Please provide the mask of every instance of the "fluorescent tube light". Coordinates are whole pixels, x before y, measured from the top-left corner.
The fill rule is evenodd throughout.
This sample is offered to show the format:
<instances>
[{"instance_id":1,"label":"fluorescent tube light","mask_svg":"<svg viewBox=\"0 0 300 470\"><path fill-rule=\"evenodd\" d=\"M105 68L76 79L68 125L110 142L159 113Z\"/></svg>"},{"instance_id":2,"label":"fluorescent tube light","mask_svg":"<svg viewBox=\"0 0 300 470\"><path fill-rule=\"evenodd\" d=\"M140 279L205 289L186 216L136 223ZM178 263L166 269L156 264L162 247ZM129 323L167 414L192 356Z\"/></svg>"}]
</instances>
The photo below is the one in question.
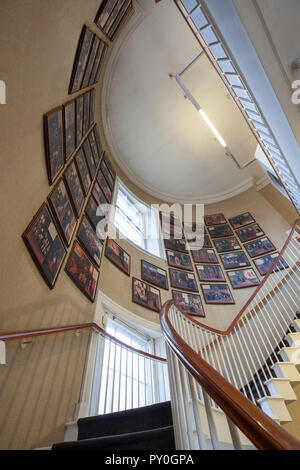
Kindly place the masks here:
<instances>
[{"instance_id":1,"label":"fluorescent tube light","mask_svg":"<svg viewBox=\"0 0 300 470\"><path fill-rule=\"evenodd\" d=\"M220 135L214 126L205 113L201 108L199 111L202 117L210 128L221 145L225 148L227 147L226 143L225 142Z\"/></svg>"}]
</instances>

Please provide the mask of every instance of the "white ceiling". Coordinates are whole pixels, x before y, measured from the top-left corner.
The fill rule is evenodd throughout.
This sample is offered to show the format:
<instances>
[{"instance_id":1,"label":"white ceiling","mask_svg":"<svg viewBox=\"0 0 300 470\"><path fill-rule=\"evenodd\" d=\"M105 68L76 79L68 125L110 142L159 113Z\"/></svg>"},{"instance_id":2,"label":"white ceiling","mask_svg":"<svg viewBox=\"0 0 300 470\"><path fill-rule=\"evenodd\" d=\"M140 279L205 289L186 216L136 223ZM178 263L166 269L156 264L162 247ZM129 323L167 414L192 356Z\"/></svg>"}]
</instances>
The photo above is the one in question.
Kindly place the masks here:
<instances>
[{"instance_id":1,"label":"white ceiling","mask_svg":"<svg viewBox=\"0 0 300 470\"><path fill-rule=\"evenodd\" d=\"M200 47L173 2L164 1L156 5L154 1L140 0L136 4L136 14L116 44L108 65L103 88L103 120L107 139L114 156L129 178L145 191L164 200L185 202L190 201L207 203L223 200L247 189L262 173L257 163L246 170L238 170L230 159L224 155L224 150L190 102L186 99L174 80L169 79L169 73L177 74L199 51ZM248 127L207 58L203 55L181 78L214 124L241 165L253 157L257 144Z\"/></svg>"}]
</instances>

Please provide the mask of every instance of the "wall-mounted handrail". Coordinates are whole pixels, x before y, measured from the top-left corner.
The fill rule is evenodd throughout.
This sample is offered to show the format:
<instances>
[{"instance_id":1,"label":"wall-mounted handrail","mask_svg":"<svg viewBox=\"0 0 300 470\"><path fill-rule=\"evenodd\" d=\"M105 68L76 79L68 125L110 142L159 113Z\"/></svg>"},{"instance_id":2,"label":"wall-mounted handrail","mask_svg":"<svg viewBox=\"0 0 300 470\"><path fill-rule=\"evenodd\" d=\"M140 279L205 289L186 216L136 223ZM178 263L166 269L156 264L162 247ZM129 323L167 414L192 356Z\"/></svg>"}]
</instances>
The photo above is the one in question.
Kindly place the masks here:
<instances>
[{"instance_id":1,"label":"wall-mounted handrail","mask_svg":"<svg viewBox=\"0 0 300 470\"><path fill-rule=\"evenodd\" d=\"M174 301L170 300L165 303L161 312L161 324L166 341L179 360L200 385L225 413L228 418L239 428L258 449L263 450L300 450L300 442L289 434L280 426L254 405L241 393L234 387L212 367L205 361L181 338L173 327L168 316L171 307L174 306Z\"/></svg>"}]
</instances>

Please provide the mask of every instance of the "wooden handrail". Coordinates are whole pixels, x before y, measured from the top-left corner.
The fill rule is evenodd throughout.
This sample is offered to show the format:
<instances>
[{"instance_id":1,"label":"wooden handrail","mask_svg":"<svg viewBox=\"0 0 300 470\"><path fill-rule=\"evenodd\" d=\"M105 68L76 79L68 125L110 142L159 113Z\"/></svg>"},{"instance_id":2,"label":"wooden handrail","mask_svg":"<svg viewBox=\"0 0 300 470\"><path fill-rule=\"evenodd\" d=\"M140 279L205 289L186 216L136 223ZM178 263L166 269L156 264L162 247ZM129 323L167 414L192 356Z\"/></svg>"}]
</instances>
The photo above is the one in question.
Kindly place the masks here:
<instances>
[{"instance_id":1,"label":"wooden handrail","mask_svg":"<svg viewBox=\"0 0 300 470\"><path fill-rule=\"evenodd\" d=\"M170 308L175 304L173 300L169 300L163 306L160 316L163 333L168 344L185 367L195 379L233 422L249 439L259 450L300 450L300 442L293 437L255 405L250 402L245 396L234 387L195 352L177 333L171 324L168 315Z\"/></svg>"},{"instance_id":2,"label":"wooden handrail","mask_svg":"<svg viewBox=\"0 0 300 470\"><path fill-rule=\"evenodd\" d=\"M144 356L148 358L156 360L162 362L167 362L166 359L159 356L156 356L151 354L135 348L121 341L108 333L98 325L95 323L85 323L83 324L71 325L44 329L23 331L6 333L0 335L0 340L5 342L14 340L53 334L76 330L87 329L91 328L95 329L102 335L123 347L131 351Z\"/></svg>"}]
</instances>

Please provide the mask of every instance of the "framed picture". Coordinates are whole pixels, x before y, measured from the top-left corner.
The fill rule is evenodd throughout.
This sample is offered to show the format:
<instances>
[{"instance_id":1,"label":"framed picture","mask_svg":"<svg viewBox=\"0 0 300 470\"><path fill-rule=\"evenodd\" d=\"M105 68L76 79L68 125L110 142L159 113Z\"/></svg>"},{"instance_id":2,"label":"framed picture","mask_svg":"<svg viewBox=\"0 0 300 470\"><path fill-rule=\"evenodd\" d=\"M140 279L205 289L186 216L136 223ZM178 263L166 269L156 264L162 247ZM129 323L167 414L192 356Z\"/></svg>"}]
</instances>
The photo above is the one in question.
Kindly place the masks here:
<instances>
[{"instance_id":1,"label":"framed picture","mask_svg":"<svg viewBox=\"0 0 300 470\"><path fill-rule=\"evenodd\" d=\"M209 215L204 216L204 221L207 226L218 225L227 223L225 216L221 213L217 214Z\"/></svg>"},{"instance_id":2,"label":"framed picture","mask_svg":"<svg viewBox=\"0 0 300 470\"><path fill-rule=\"evenodd\" d=\"M172 269L174 268L169 268L170 279L171 285L174 288L185 290L189 291L198 292L198 289L194 274L183 271Z\"/></svg>"},{"instance_id":3,"label":"framed picture","mask_svg":"<svg viewBox=\"0 0 300 470\"><path fill-rule=\"evenodd\" d=\"M254 260L254 262L261 276L262 276L266 275L271 267L278 257L280 253L272 253L272 254L261 257ZM272 272L274 272L285 269L289 268L289 266L283 258L282 256L273 270Z\"/></svg>"},{"instance_id":4,"label":"framed picture","mask_svg":"<svg viewBox=\"0 0 300 470\"><path fill-rule=\"evenodd\" d=\"M65 183L70 196L71 201L75 212L76 216L79 217L84 204L85 197L80 183L78 174L76 166L74 160L73 160L65 171L64 174Z\"/></svg>"},{"instance_id":5,"label":"framed picture","mask_svg":"<svg viewBox=\"0 0 300 470\"><path fill-rule=\"evenodd\" d=\"M105 162L104 157L103 158L100 165L101 170L104 175L107 182L111 190L112 191L114 187L114 181L107 167ZM104 155L105 157L105 154Z\"/></svg>"},{"instance_id":6,"label":"framed picture","mask_svg":"<svg viewBox=\"0 0 300 470\"><path fill-rule=\"evenodd\" d=\"M91 74L96 58L99 47L101 41L99 37L98 36L94 34L93 37L92 45L84 73L82 82L81 87L83 89L89 86Z\"/></svg>"},{"instance_id":7,"label":"framed picture","mask_svg":"<svg viewBox=\"0 0 300 470\"><path fill-rule=\"evenodd\" d=\"M161 300L160 293L159 289L157 289L146 283L134 277L133 276L132 283L132 301L144 307L159 313L161 309Z\"/></svg>"},{"instance_id":8,"label":"framed picture","mask_svg":"<svg viewBox=\"0 0 300 470\"><path fill-rule=\"evenodd\" d=\"M244 243L251 240L258 238L264 235L266 235L265 234L258 224L254 224L254 225L249 226L236 230L236 233L241 241Z\"/></svg>"},{"instance_id":9,"label":"framed picture","mask_svg":"<svg viewBox=\"0 0 300 470\"><path fill-rule=\"evenodd\" d=\"M208 227L208 229L209 233L212 238L222 238L230 236L233 236L233 233L229 225L227 224L225 224L220 226L216 226Z\"/></svg>"},{"instance_id":10,"label":"framed picture","mask_svg":"<svg viewBox=\"0 0 300 470\"><path fill-rule=\"evenodd\" d=\"M229 278L231 284L234 289L237 289L257 286L261 283L260 282L255 273L253 269L241 269L243 270L228 271L227 274Z\"/></svg>"},{"instance_id":11,"label":"framed picture","mask_svg":"<svg viewBox=\"0 0 300 470\"><path fill-rule=\"evenodd\" d=\"M83 249L77 241L75 241L66 264L65 270L68 275L76 285L91 302L94 302L96 294L97 286L99 278L99 271L94 264L87 255Z\"/></svg>"},{"instance_id":12,"label":"framed picture","mask_svg":"<svg viewBox=\"0 0 300 470\"><path fill-rule=\"evenodd\" d=\"M111 203L112 196L112 192L101 170L100 169L97 176L97 180L102 191L108 203Z\"/></svg>"},{"instance_id":13,"label":"framed picture","mask_svg":"<svg viewBox=\"0 0 300 470\"><path fill-rule=\"evenodd\" d=\"M89 86L92 85L96 84L99 80L100 74L102 69L102 65L107 51L107 46L104 41L100 41L96 56L92 70L90 77L89 84Z\"/></svg>"},{"instance_id":14,"label":"framed picture","mask_svg":"<svg viewBox=\"0 0 300 470\"><path fill-rule=\"evenodd\" d=\"M204 235L207 234L206 228L205 228L204 224L198 223L186 223L185 221L184 226L184 232L187 242L191 243L195 243L200 242L204 239Z\"/></svg>"},{"instance_id":15,"label":"framed picture","mask_svg":"<svg viewBox=\"0 0 300 470\"><path fill-rule=\"evenodd\" d=\"M76 147L76 135L75 114L76 110L75 109L75 99L64 105L63 104L64 127L64 141L65 157L65 161L67 161L73 153Z\"/></svg>"},{"instance_id":16,"label":"framed picture","mask_svg":"<svg viewBox=\"0 0 300 470\"><path fill-rule=\"evenodd\" d=\"M116 176L116 172L113 167L110 160L107 155L106 152L103 157L105 163L110 173L114 180L115 180Z\"/></svg>"},{"instance_id":17,"label":"framed picture","mask_svg":"<svg viewBox=\"0 0 300 470\"><path fill-rule=\"evenodd\" d=\"M95 231L88 220L85 214L82 219L77 233L77 237L86 251L90 256L93 261L99 266L100 265L101 255L103 247L103 243L97 236Z\"/></svg>"},{"instance_id":18,"label":"framed picture","mask_svg":"<svg viewBox=\"0 0 300 470\"><path fill-rule=\"evenodd\" d=\"M94 134L98 149L99 156L100 155L102 155L103 151L103 150L99 134L98 125L96 124L93 129L92 131ZM105 157L105 153L104 155L103 159Z\"/></svg>"},{"instance_id":19,"label":"framed picture","mask_svg":"<svg viewBox=\"0 0 300 470\"><path fill-rule=\"evenodd\" d=\"M202 249L198 250L192 250L191 252L193 259L195 263L210 264L217 264L218 260L214 250L212 249Z\"/></svg>"},{"instance_id":20,"label":"framed picture","mask_svg":"<svg viewBox=\"0 0 300 470\"><path fill-rule=\"evenodd\" d=\"M231 269L246 267L251 265L246 255L243 251L239 251L234 253L220 254L220 257L223 265L226 270Z\"/></svg>"},{"instance_id":21,"label":"framed picture","mask_svg":"<svg viewBox=\"0 0 300 470\"><path fill-rule=\"evenodd\" d=\"M222 285L218 284L206 284L201 286L204 298L206 304L217 304L221 305L230 304L235 304L234 300L229 287L227 284Z\"/></svg>"},{"instance_id":22,"label":"framed picture","mask_svg":"<svg viewBox=\"0 0 300 470\"><path fill-rule=\"evenodd\" d=\"M90 125L89 119L90 117L90 111L89 106L90 100L90 96L89 92L88 92L83 95L83 135L85 136L89 129Z\"/></svg>"},{"instance_id":23,"label":"framed picture","mask_svg":"<svg viewBox=\"0 0 300 470\"><path fill-rule=\"evenodd\" d=\"M200 296L195 294L186 293L172 290L172 296L174 301L179 308L184 312L190 315L194 316L205 317L205 315L203 307Z\"/></svg>"},{"instance_id":24,"label":"framed picture","mask_svg":"<svg viewBox=\"0 0 300 470\"><path fill-rule=\"evenodd\" d=\"M190 256L188 254L172 251L166 250L168 265L174 267L184 269L189 271L193 271L193 267Z\"/></svg>"},{"instance_id":25,"label":"framed picture","mask_svg":"<svg viewBox=\"0 0 300 470\"><path fill-rule=\"evenodd\" d=\"M264 238L259 239L245 244L244 246L247 251L252 258L268 253L269 253L276 250L275 246L273 244L269 239L268 237L264 237Z\"/></svg>"},{"instance_id":26,"label":"framed picture","mask_svg":"<svg viewBox=\"0 0 300 470\"><path fill-rule=\"evenodd\" d=\"M112 41L113 41L115 36L119 30L123 23L127 15L132 8L132 0L125 0L123 4L121 9L118 14L107 34L108 38Z\"/></svg>"},{"instance_id":27,"label":"framed picture","mask_svg":"<svg viewBox=\"0 0 300 470\"><path fill-rule=\"evenodd\" d=\"M132 7L132 0L104 0L101 5L95 19L95 23L102 32L108 36L111 41L115 35L120 27L124 18Z\"/></svg>"},{"instance_id":28,"label":"framed picture","mask_svg":"<svg viewBox=\"0 0 300 470\"><path fill-rule=\"evenodd\" d=\"M235 236L227 238L219 239L214 240L214 244L218 253L228 252L233 251L240 250L241 248L240 244Z\"/></svg>"},{"instance_id":29,"label":"framed picture","mask_svg":"<svg viewBox=\"0 0 300 470\"><path fill-rule=\"evenodd\" d=\"M181 224L173 224L170 222L164 219L161 222L161 226L163 234L168 237L174 238L181 239L183 235L182 227Z\"/></svg>"},{"instance_id":30,"label":"framed picture","mask_svg":"<svg viewBox=\"0 0 300 470\"><path fill-rule=\"evenodd\" d=\"M88 193L92 182L87 165L82 148L80 148L77 153L74 159L78 172L80 180L84 193L86 197Z\"/></svg>"},{"instance_id":31,"label":"framed picture","mask_svg":"<svg viewBox=\"0 0 300 470\"><path fill-rule=\"evenodd\" d=\"M168 283L167 272L163 269L156 266L144 260L141 260L141 276L143 280L155 285L156 286L160 288L168 290Z\"/></svg>"},{"instance_id":32,"label":"framed picture","mask_svg":"<svg viewBox=\"0 0 300 470\"><path fill-rule=\"evenodd\" d=\"M197 272L200 282L225 282L226 280L223 273L222 268L218 265L196 265Z\"/></svg>"},{"instance_id":33,"label":"framed picture","mask_svg":"<svg viewBox=\"0 0 300 470\"><path fill-rule=\"evenodd\" d=\"M86 139L83 144L83 148L86 159L90 173L92 179L94 178L96 171L96 166L93 157L89 141L90 140Z\"/></svg>"},{"instance_id":34,"label":"framed picture","mask_svg":"<svg viewBox=\"0 0 300 470\"><path fill-rule=\"evenodd\" d=\"M240 215L229 219L229 221L234 230L235 229L236 229L255 223L255 220L250 213L251 212L247 212L245 213Z\"/></svg>"},{"instance_id":35,"label":"framed picture","mask_svg":"<svg viewBox=\"0 0 300 470\"><path fill-rule=\"evenodd\" d=\"M48 286L53 289L64 261L66 254L66 250L57 230L49 210L45 202L34 217L29 225L23 233L22 237L37 267Z\"/></svg>"},{"instance_id":36,"label":"framed picture","mask_svg":"<svg viewBox=\"0 0 300 470\"><path fill-rule=\"evenodd\" d=\"M49 184L52 185L59 175L62 170L64 166L64 148L63 125L63 114L62 107L60 107L44 115L43 119L44 127L44 140L45 146L46 162Z\"/></svg>"},{"instance_id":37,"label":"framed picture","mask_svg":"<svg viewBox=\"0 0 300 470\"><path fill-rule=\"evenodd\" d=\"M91 195L85 208L85 212L93 226L95 230L97 230L97 226L100 221L104 218L104 215L97 215L98 204L97 203L93 196Z\"/></svg>"},{"instance_id":38,"label":"framed picture","mask_svg":"<svg viewBox=\"0 0 300 470\"><path fill-rule=\"evenodd\" d=\"M76 112L76 146L78 147L83 137L83 95L81 95L77 97L75 101L76 105L75 104Z\"/></svg>"},{"instance_id":39,"label":"framed picture","mask_svg":"<svg viewBox=\"0 0 300 470\"><path fill-rule=\"evenodd\" d=\"M188 252L187 249L186 245L185 240L181 239L177 239L171 238L169 239L165 238L164 241L165 248L174 251L178 251L186 253Z\"/></svg>"},{"instance_id":40,"label":"framed picture","mask_svg":"<svg viewBox=\"0 0 300 470\"><path fill-rule=\"evenodd\" d=\"M98 149L95 138L94 133L91 131L88 136L89 141L92 151L93 157L96 167L98 166L100 160L100 156L98 152Z\"/></svg>"},{"instance_id":41,"label":"framed picture","mask_svg":"<svg viewBox=\"0 0 300 470\"><path fill-rule=\"evenodd\" d=\"M63 178L61 179L53 190L48 197L49 204L59 227L65 243L69 246L71 242L76 226L77 221Z\"/></svg>"},{"instance_id":42,"label":"framed picture","mask_svg":"<svg viewBox=\"0 0 300 470\"><path fill-rule=\"evenodd\" d=\"M92 194L98 205L107 204L107 202L101 189L97 181L98 180L96 180L93 187Z\"/></svg>"},{"instance_id":43,"label":"framed picture","mask_svg":"<svg viewBox=\"0 0 300 470\"><path fill-rule=\"evenodd\" d=\"M94 36L94 33L85 26L84 26L82 30L78 45L72 72L71 79L69 87L69 94L75 93L80 90L83 81L83 77L85 72L88 59Z\"/></svg>"},{"instance_id":44,"label":"framed picture","mask_svg":"<svg viewBox=\"0 0 300 470\"><path fill-rule=\"evenodd\" d=\"M113 240L109 238L107 238L105 250L105 256L117 267L123 272L127 275L130 276L130 267L131 259L130 255Z\"/></svg>"},{"instance_id":45,"label":"framed picture","mask_svg":"<svg viewBox=\"0 0 300 470\"><path fill-rule=\"evenodd\" d=\"M90 90L90 112L89 121L91 127L94 124L95 120L95 90L94 88Z\"/></svg>"}]
</instances>

